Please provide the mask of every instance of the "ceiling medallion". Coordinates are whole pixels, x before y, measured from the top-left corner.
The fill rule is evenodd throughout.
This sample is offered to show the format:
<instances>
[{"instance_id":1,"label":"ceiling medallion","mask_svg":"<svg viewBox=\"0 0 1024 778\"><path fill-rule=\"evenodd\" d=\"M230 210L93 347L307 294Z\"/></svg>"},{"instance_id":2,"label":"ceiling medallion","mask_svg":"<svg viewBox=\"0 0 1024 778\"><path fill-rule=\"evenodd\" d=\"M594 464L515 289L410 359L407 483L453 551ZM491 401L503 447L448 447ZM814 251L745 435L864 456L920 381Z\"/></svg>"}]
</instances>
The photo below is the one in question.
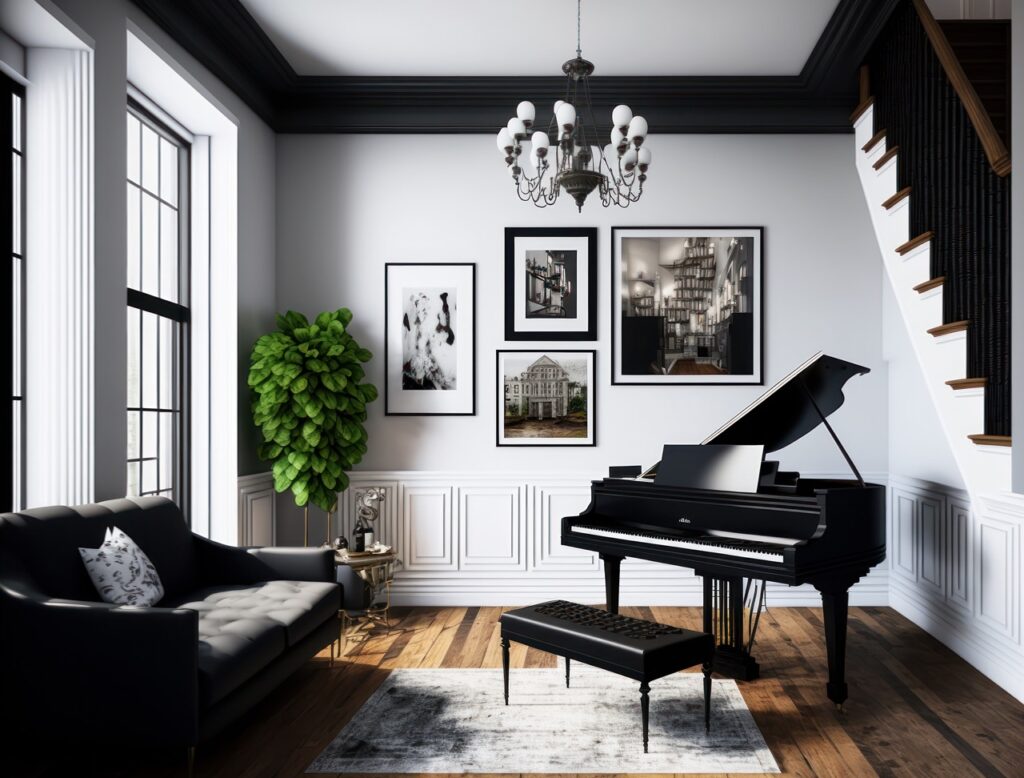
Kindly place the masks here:
<instances>
[{"instance_id":1,"label":"ceiling medallion","mask_svg":"<svg viewBox=\"0 0 1024 778\"><path fill-rule=\"evenodd\" d=\"M615 205L624 208L640 199L652 155L649 148L643 145L648 131L647 121L641 116L634 116L628 105L618 105L612 112L611 142L602 149L598 144L588 80L594 70L594 64L581 57L580 38L580 0L578 0L577 19L577 56L563 64L562 69L567 78L565 99L556 101L547 132L535 131L529 138L532 175L519 164L524 145L537 113L532 102L519 102L517 113L497 134L497 143L514 181L519 198L542 208L555 203L562 188L574 199L580 211L588 195L597 188L604 207ZM553 173L551 162L553 148Z\"/></svg>"}]
</instances>

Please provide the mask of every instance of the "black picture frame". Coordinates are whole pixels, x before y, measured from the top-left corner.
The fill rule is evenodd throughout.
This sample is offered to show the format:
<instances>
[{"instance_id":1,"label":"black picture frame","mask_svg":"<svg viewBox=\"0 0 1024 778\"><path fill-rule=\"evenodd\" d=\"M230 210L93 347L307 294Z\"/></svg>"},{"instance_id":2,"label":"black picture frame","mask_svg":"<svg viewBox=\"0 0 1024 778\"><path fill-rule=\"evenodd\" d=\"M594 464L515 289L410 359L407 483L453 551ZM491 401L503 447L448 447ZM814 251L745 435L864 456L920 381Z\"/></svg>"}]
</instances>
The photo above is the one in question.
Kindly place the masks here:
<instances>
[{"instance_id":1,"label":"black picture frame","mask_svg":"<svg viewBox=\"0 0 1024 778\"><path fill-rule=\"evenodd\" d=\"M613 226L611 230L611 273L610 280L611 320L611 354L609 371L612 386L764 386L764 326L765 226L672 226ZM728 380L732 374L716 376L712 379L695 376L650 376L643 380L629 380L617 373L617 367L621 362L620 347L624 340L620 327L622 318L621 277L620 234L628 231L636 233L656 233L672 231L682 233L713 235L735 233L756 236L754 265L757 274L751 285L752 306L756 308L751 314L753 324L751 369L750 378L743 380ZM633 237L647 237L639 234Z\"/></svg>"},{"instance_id":2,"label":"black picture frame","mask_svg":"<svg viewBox=\"0 0 1024 778\"><path fill-rule=\"evenodd\" d=\"M506 341L597 341L598 319L598 228L562 228L510 227L505 229L505 301L504 316ZM517 295L517 259L515 250L517 238L541 239L550 238L555 240L576 239L586 240L587 258L585 265L586 275L586 289L577 290L577 300L585 300L586 316L582 328L575 329L557 328L523 330L521 321L517 327L517 310L528 305L526 295ZM551 318L553 324L563 320ZM575 269L579 276L580 267Z\"/></svg>"},{"instance_id":3,"label":"black picture frame","mask_svg":"<svg viewBox=\"0 0 1024 778\"><path fill-rule=\"evenodd\" d=\"M508 448L539 447L597 447L597 349L539 349L497 349L495 359L496 397L497 402L495 427L496 439L496 446ZM584 355L589 361L589 372L587 388L587 414L589 434L580 442L549 442L574 440L568 437L556 438L520 438L524 440L535 440L548 442L510 443L508 438L502 438L505 420L505 385L502 367L504 355L510 354L529 355L533 354L542 356L562 354Z\"/></svg>"},{"instance_id":4,"label":"black picture frame","mask_svg":"<svg viewBox=\"0 0 1024 778\"><path fill-rule=\"evenodd\" d=\"M476 263L470 262L385 262L384 307L385 333L384 340L384 396L385 416L475 416L477 412L476 349ZM468 268L471 304L469 331L472 339L468 350L470 387L467 398L461 398L464 405L468 402L468 407L461 410L394 410L391 405L396 402L391 384L394 377L394 346L391 342L394 336L394 330L391 321L392 281L399 268L429 269ZM436 272L428 284L433 287L443 286ZM430 395L443 393L418 391L413 393L431 400ZM403 364L399 361L399 375Z\"/></svg>"}]
</instances>

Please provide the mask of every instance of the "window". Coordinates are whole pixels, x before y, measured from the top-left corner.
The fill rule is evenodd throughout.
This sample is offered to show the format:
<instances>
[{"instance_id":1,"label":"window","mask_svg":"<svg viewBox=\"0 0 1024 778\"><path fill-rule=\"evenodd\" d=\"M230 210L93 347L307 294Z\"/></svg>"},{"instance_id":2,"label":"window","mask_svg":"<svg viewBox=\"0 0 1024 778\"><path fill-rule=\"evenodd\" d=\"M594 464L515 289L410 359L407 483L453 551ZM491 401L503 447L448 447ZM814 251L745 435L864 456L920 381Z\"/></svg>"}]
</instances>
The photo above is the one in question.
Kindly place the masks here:
<instances>
[{"instance_id":1,"label":"window","mask_svg":"<svg viewBox=\"0 0 1024 778\"><path fill-rule=\"evenodd\" d=\"M127 120L127 236L128 240L127 299L127 492L130 496L157 495L169 496L186 512L188 508L189 467L188 444L189 352L189 242L188 238L189 144L134 101L129 101Z\"/></svg>"},{"instance_id":2,"label":"window","mask_svg":"<svg viewBox=\"0 0 1024 778\"><path fill-rule=\"evenodd\" d=\"M0 480L0 511L19 510L22 506L23 468L23 430L24 409L22 389L23 330L22 323L25 249L23 244L24 226L24 88L8 76L0 76L2 87L0 115L0 140L5 150L2 164L4 200L3 226L0 232L3 251L10 259L0 276L0 299L7 301L0 309L5 311L0 326L0 360L7 370L5 380L10 388L9 403L0 413L0 445L5 453L2 471L10 476Z\"/></svg>"}]
</instances>

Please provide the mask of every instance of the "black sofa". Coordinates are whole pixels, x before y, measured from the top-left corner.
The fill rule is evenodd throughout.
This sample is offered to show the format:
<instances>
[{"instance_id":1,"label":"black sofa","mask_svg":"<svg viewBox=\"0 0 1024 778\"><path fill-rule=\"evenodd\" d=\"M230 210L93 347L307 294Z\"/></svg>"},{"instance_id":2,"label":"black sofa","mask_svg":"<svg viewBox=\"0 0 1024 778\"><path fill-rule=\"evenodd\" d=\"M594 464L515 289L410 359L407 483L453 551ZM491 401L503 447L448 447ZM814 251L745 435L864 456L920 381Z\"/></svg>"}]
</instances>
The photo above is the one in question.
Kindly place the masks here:
<instances>
[{"instance_id":1,"label":"black sofa","mask_svg":"<svg viewBox=\"0 0 1024 778\"><path fill-rule=\"evenodd\" d=\"M67 739L135 745L177 745L191 747L211 737L262 698L288 675L340 636L337 615L341 600L330 549L241 549L212 542L191 533L175 503L161 497L117 500L76 507L56 507L0 515L0 684L5 733L23 732ZM151 559L166 589L163 599L152 608L121 607L101 602L80 558L78 547L99 547L107 527L115 525L127 533Z\"/></svg>"}]
</instances>

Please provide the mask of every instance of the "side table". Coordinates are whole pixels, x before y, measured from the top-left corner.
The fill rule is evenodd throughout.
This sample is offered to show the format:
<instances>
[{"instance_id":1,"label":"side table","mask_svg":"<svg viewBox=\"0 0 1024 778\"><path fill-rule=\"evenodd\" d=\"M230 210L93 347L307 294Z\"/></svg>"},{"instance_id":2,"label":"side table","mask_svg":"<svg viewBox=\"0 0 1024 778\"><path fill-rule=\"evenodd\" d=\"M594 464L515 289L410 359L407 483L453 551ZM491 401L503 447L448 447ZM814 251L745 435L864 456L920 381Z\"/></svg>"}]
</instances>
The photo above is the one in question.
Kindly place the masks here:
<instances>
[{"instance_id":1,"label":"side table","mask_svg":"<svg viewBox=\"0 0 1024 778\"><path fill-rule=\"evenodd\" d=\"M348 638L365 628L371 629L382 625L390 634L390 588L396 568L402 565L394 549L384 553L337 551L335 555L335 566L347 566L365 583L368 590L369 603L365 610L356 611L342 608L339 614L341 623L339 633L339 656L345 652ZM377 600L383 593L384 597L382 601Z\"/></svg>"}]
</instances>

